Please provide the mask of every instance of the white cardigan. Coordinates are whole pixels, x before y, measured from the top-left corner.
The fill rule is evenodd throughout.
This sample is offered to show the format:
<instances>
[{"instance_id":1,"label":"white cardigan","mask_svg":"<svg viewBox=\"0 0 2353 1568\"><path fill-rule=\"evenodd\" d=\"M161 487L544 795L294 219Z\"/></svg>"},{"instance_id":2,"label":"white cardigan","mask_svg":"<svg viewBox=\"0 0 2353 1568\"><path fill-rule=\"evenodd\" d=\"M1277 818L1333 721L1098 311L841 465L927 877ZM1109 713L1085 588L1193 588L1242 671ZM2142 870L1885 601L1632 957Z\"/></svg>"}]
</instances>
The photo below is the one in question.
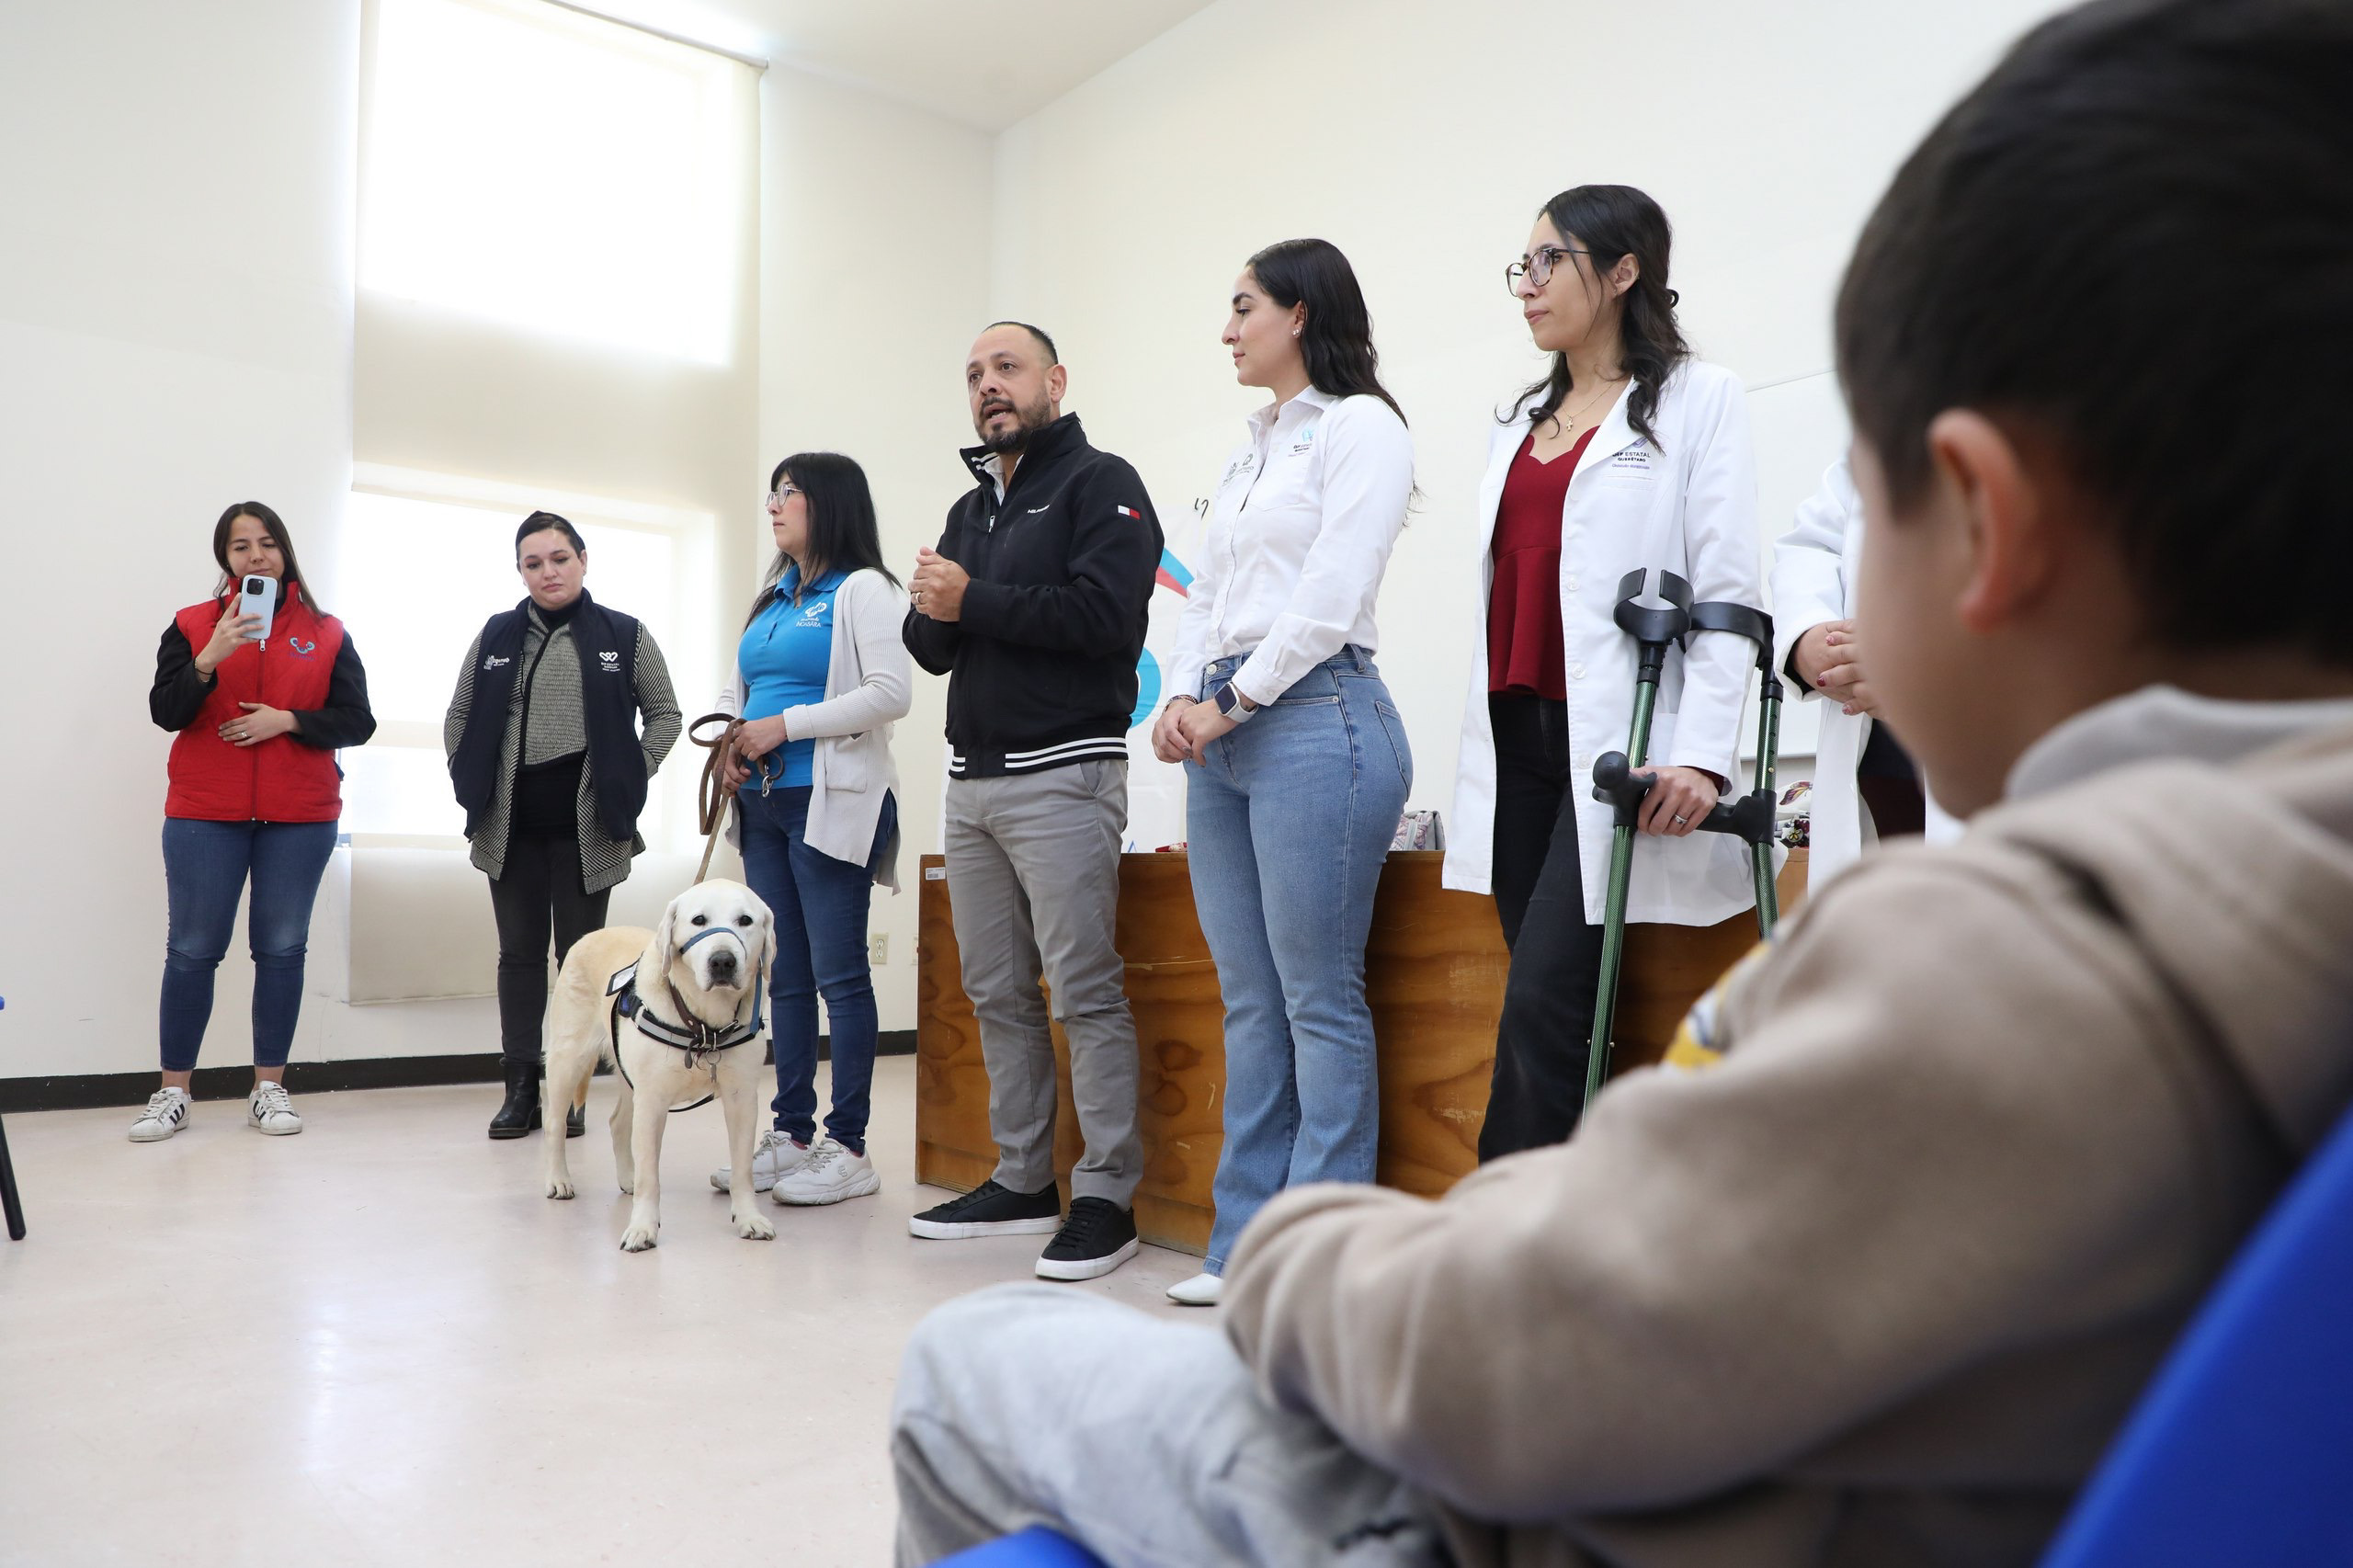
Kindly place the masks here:
<instances>
[{"instance_id":1,"label":"white cardigan","mask_svg":"<svg viewBox=\"0 0 2353 1568\"><path fill-rule=\"evenodd\" d=\"M1743 387L1727 369L1688 360L1664 383L1654 417L1658 442L1641 437L1629 424L1626 390L1592 437L1571 479L1563 505L1560 586L1574 801L1587 921L1602 923L1613 826L1612 808L1591 798L1590 772L1597 755L1627 748L1633 703L1637 645L1612 619L1620 577L1636 569L1669 569L1690 584L1697 600L1763 605L1754 464ZM1443 880L1448 888L1491 892L1495 760L1488 708L1487 616L1494 578L1492 544L1505 479L1530 423L1525 416L1495 430L1481 494L1477 538L1478 611ZM1652 729L1648 762L1700 768L1726 778L1734 795L1745 786L1736 767L1757 650L1729 633L1698 633L1666 657ZM1754 881L1747 846L1731 835L1694 834L1681 838L1637 835L1626 917L1634 922L1712 926L1754 905Z\"/></svg>"},{"instance_id":2,"label":"white cardigan","mask_svg":"<svg viewBox=\"0 0 2353 1568\"><path fill-rule=\"evenodd\" d=\"M809 846L834 858L862 866L871 854L885 795L899 790L899 779L890 744L894 721L904 716L912 707L911 662L900 634L906 608L906 595L879 571L853 572L836 590L825 700L788 709L783 712L789 740L814 739L813 786L804 836ZM876 865L875 882L898 892L897 858L904 835L895 830ZM720 711L740 717L746 691L739 662L719 700ZM730 815L729 842L741 847L741 809Z\"/></svg>"}]
</instances>

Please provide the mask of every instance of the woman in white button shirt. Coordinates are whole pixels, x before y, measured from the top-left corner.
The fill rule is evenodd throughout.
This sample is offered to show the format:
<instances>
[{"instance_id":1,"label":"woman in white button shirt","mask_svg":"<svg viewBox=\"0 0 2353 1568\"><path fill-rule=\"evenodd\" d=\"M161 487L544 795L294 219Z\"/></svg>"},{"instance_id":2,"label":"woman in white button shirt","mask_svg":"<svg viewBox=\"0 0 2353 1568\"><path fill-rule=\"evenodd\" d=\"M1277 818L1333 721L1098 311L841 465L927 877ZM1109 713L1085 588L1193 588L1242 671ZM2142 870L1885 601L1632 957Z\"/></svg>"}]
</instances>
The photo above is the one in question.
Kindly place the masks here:
<instances>
[{"instance_id":1,"label":"woman in white button shirt","mask_svg":"<svg viewBox=\"0 0 2353 1568\"><path fill-rule=\"evenodd\" d=\"M1401 412L1379 381L1367 305L1347 258L1325 241L1295 239L1258 252L1236 283L1225 335L1240 383L1273 392L1226 464L1169 676L1174 697L1154 723L1154 746L1164 761L1187 761L1188 855L1198 912L1216 963L1226 1012L1224 1139L1215 1186L1216 1217L1203 1274L1168 1292L1187 1305L1214 1302L1225 1261L1243 1227L1271 1197L1296 1182L1372 1180L1378 1140L1378 1068L1362 972L1375 887L1411 784L1412 760L1402 722L1374 665L1374 601L1414 486L1412 447Z\"/></svg>"},{"instance_id":2,"label":"woman in white button shirt","mask_svg":"<svg viewBox=\"0 0 2353 1568\"><path fill-rule=\"evenodd\" d=\"M1583 186L1557 195L1539 215L1525 255L1506 274L1537 347L1552 352L1551 373L1523 393L1495 432L1480 505L1481 636L1475 639L1444 883L1495 895L1511 955L1481 1159L1565 1140L1581 1112L1599 964L1613 809L1591 798L1594 756L1628 744L1637 646L1611 619L1622 575L1663 567L1690 583L1697 600L1762 604L1753 460L1741 386L1729 370L1690 358L1667 284L1671 226L1654 200L1628 186ZM1747 848L1730 835L1693 834L1734 769L1755 647L1731 634L1696 634L1666 658L1649 750L1658 780L1640 815L1627 913L1629 920L1709 926L1753 904Z\"/></svg>"}]
</instances>

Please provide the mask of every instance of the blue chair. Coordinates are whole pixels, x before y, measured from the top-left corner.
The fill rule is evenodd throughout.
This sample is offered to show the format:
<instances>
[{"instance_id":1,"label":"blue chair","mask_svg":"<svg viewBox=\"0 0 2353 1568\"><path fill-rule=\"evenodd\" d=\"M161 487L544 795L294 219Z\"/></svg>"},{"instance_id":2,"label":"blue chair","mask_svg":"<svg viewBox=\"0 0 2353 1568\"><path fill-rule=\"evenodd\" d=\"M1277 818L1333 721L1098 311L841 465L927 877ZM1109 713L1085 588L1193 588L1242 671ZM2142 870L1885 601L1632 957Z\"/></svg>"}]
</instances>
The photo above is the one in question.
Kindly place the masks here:
<instances>
[{"instance_id":1,"label":"blue chair","mask_svg":"<svg viewBox=\"0 0 2353 1568\"><path fill-rule=\"evenodd\" d=\"M2353 1116L2348 1116L2290 1186L2205 1303L2105 1459L2042 1563L2044 1568L2160 1568L2227 1563L2233 1568L2353 1563Z\"/></svg>"},{"instance_id":2,"label":"blue chair","mask_svg":"<svg viewBox=\"0 0 2353 1568\"><path fill-rule=\"evenodd\" d=\"M933 1568L1107 1568L1098 1558L1058 1533L1042 1527L1033 1527L1012 1535L956 1554L935 1564Z\"/></svg>"}]
</instances>

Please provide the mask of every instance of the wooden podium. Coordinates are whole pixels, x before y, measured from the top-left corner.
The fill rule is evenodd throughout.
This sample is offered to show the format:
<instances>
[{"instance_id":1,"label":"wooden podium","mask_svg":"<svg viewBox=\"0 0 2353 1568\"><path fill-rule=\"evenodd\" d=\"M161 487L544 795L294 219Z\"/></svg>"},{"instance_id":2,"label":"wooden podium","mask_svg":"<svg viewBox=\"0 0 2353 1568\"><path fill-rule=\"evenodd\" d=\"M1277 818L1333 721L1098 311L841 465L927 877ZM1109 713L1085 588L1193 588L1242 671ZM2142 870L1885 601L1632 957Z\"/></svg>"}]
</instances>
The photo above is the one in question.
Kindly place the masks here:
<instances>
[{"instance_id":1,"label":"wooden podium","mask_svg":"<svg viewBox=\"0 0 2353 1568\"><path fill-rule=\"evenodd\" d=\"M1508 960L1492 898L1442 889L1438 852L1392 852L1381 877L1367 953L1367 982L1380 1057L1381 1117L1379 1181L1409 1192L1438 1196L1474 1167ZM1211 1184L1222 1143L1222 1010L1214 967L1194 913L1187 857L1167 853L1123 856L1115 944L1123 957L1141 1054L1139 1095L1145 1171L1135 1199L1136 1223L1144 1241L1198 1254L1205 1251L1212 1218ZM943 858L923 856L919 895L916 1179L963 1191L989 1178L997 1159L988 1123L988 1084L975 1017L962 992ZM1656 1061L1689 1005L1757 939L1751 915L1712 927L1630 926L1612 1070L1621 1072ZM1067 1044L1058 1025L1053 1031L1060 1074L1056 1168L1065 1183L1081 1144L1070 1096ZM1791 909L1804 884L1804 851L1796 851L1781 875L1783 910Z\"/></svg>"}]
</instances>

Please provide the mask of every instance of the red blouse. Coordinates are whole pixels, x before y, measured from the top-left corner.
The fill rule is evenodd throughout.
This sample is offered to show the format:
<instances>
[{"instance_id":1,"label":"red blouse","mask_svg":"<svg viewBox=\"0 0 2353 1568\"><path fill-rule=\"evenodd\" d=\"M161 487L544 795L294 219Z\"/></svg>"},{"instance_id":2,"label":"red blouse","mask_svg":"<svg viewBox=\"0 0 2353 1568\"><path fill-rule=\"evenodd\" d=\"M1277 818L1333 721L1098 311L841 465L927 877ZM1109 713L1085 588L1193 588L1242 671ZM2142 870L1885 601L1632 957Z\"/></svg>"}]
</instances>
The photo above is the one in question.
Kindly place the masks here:
<instances>
[{"instance_id":1,"label":"red blouse","mask_svg":"<svg viewBox=\"0 0 2353 1568\"><path fill-rule=\"evenodd\" d=\"M1568 484L1595 430L1588 429L1569 450L1546 463L1532 456L1532 435L1522 443L1508 470L1500 500L1493 546L1494 577L1488 609L1489 690L1493 693L1530 694L1560 702L1566 700L1564 640L1559 597L1563 517Z\"/></svg>"}]
</instances>

